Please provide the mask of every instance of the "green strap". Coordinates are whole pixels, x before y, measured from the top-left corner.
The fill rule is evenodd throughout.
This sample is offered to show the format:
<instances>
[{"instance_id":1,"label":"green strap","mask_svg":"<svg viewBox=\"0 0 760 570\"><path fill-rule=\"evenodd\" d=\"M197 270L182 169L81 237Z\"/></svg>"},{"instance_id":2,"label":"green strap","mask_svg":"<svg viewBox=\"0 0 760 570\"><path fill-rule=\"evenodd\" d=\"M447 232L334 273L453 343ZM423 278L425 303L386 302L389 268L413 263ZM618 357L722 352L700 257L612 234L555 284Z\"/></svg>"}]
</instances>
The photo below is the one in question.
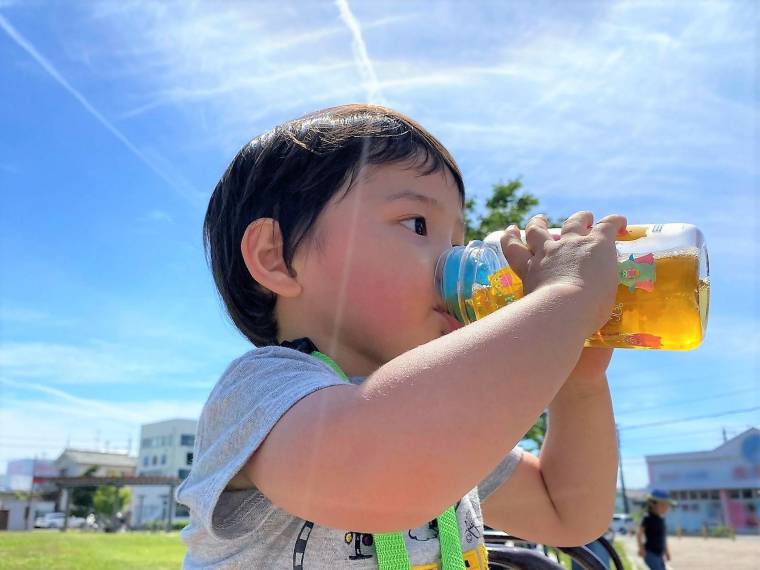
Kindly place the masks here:
<instances>
[{"instance_id":1,"label":"green strap","mask_svg":"<svg viewBox=\"0 0 760 570\"><path fill-rule=\"evenodd\" d=\"M342 370L336 362L328 356L318 351L315 351L310 354L322 361L333 369L343 380L348 381L348 377Z\"/></svg>"},{"instance_id":2,"label":"green strap","mask_svg":"<svg viewBox=\"0 0 760 570\"><path fill-rule=\"evenodd\" d=\"M392 532L388 533L377 533L372 535L378 561L378 566L380 570L407 570L411 568L408 552L401 532Z\"/></svg>"},{"instance_id":3,"label":"green strap","mask_svg":"<svg viewBox=\"0 0 760 570\"><path fill-rule=\"evenodd\" d=\"M437 518L442 567L443 570L465 570L465 565L463 557L457 520L454 507L452 505ZM402 532L372 534L380 570L411 570L411 565ZM310 354L321 360L333 369L343 380L349 381L347 376L333 359L321 352L315 351Z\"/></svg>"},{"instance_id":4,"label":"green strap","mask_svg":"<svg viewBox=\"0 0 760 570\"><path fill-rule=\"evenodd\" d=\"M465 566L464 562L455 510L452 505L438 517L437 517L442 564L443 570L465 570Z\"/></svg>"}]
</instances>

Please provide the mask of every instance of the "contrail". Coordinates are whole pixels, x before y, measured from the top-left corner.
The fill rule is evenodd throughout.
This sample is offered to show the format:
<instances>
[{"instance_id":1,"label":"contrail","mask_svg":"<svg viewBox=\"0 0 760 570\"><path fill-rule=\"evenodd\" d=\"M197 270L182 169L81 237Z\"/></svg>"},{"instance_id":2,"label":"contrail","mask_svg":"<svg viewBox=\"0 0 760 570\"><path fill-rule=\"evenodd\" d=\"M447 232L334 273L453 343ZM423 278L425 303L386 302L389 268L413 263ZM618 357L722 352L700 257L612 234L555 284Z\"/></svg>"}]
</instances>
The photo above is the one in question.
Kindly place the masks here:
<instances>
[{"instance_id":1,"label":"contrail","mask_svg":"<svg viewBox=\"0 0 760 570\"><path fill-rule=\"evenodd\" d=\"M143 422L144 418L140 415L119 407L113 406L97 400L82 398L73 395L61 390L39 384L28 382L18 382L5 378L0 378L0 383L14 388L34 391L48 395L88 409L96 409L107 414L116 421L132 424L138 424Z\"/></svg>"},{"instance_id":2,"label":"contrail","mask_svg":"<svg viewBox=\"0 0 760 570\"><path fill-rule=\"evenodd\" d=\"M353 48L355 59L367 90L368 102L380 103L384 101L379 91L379 82L372 63L368 55L366 44L363 38L361 27L358 21L351 11L347 0L336 0L336 4L339 10L341 18L348 27L352 34L353 38Z\"/></svg>"},{"instance_id":3,"label":"contrail","mask_svg":"<svg viewBox=\"0 0 760 570\"><path fill-rule=\"evenodd\" d=\"M153 172L193 204L197 204L197 193L180 187L177 183L160 170L121 132L108 121L98 110L93 107L85 97L66 80L48 60L37 51L35 47L14 28L6 18L0 15L0 26L11 39L34 59L47 73L81 104L85 109L89 113L120 141L141 161Z\"/></svg>"}]
</instances>

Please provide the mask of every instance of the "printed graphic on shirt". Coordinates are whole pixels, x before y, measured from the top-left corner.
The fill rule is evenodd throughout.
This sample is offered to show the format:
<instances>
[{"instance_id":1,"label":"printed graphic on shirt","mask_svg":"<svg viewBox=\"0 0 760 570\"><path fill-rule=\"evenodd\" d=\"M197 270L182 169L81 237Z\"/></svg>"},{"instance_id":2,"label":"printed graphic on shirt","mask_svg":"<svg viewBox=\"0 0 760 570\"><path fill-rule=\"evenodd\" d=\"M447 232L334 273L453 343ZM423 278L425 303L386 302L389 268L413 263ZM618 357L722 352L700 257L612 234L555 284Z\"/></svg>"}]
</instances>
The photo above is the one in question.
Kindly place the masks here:
<instances>
[{"instance_id":1,"label":"printed graphic on shirt","mask_svg":"<svg viewBox=\"0 0 760 570\"><path fill-rule=\"evenodd\" d=\"M348 532L344 536L344 541L349 545L353 543L354 549L354 554L349 556L349 560L354 560L372 558L373 554L366 554L362 552L362 546L367 547L372 546L374 543L373 535L368 533Z\"/></svg>"},{"instance_id":2,"label":"printed graphic on shirt","mask_svg":"<svg viewBox=\"0 0 760 570\"><path fill-rule=\"evenodd\" d=\"M463 558L466 570L488 570L488 561L487 550L484 544L481 544L475 549L463 552ZM441 570L439 563L432 563L430 564L412 566L412 570Z\"/></svg>"},{"instance_id":3,"label":"printed graphic on shirt","mask_svg":"<svg viewBox=\"0 0 760 570\"><path fill-rule=\"evenodd\" d=\"M477 544L481 536L480 530L476 522L472 518L470 513L466 511L465 516L464 539L467 544Z\"/></svg>"},{"instance_id":4,"label":"printed graphic on shirt","mask_svg":"<svg viewBox=\"0 0 760 570\"><path fill-rule=\"evenodd\" d=\"M487 551L481 540L481 532L472 512L465 510L463 519L460 523L463 536L463 559L468 570L488 570ZM374 539L372 534L352 531L348 531L343 534L341 543L347 548L346 559L350 561L364 560L375 558ZM296 539L293 552L293 570L310 570L305 562L309 539L314 529L314 523L305 520ZM413 542L426 542L438 539L439 534L437 520L435 519L424 526L409 530L407 535ZM438 563L425 564L413 566L413 570L440 570ZM461 500L455 506L455 512L459 508ZM475 548L466 549L470 544Z\"/></svg>"},{"instance_id":5,"label":"printed graphic on shirt","mask_svg":"<svg viewBox=\"0 0 760 570\"><path fill-rule=\"evenodd\" d=\"M426 527L420 527L416 529L412 529L408 531L408 536L413 540L421 542L426 542L430 540L438 540L438 531L437 520L434 519L428 523Z\"/></svg>"}]
</instances>

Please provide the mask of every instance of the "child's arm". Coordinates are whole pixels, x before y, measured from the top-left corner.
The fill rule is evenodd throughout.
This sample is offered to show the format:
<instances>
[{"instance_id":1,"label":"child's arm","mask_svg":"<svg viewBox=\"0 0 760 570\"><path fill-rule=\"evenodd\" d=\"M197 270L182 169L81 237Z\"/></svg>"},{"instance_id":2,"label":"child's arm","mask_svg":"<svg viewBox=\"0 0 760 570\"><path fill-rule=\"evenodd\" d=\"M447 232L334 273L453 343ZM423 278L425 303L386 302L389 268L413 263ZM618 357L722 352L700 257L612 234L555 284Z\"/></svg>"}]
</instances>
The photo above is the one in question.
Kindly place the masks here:
<instances>
[{"instance_id":1,"label":"child's arm","mask_svg":"<svg viewBox=\"0 0 760 570\"><path fill-rule=\"evenodd\" d=\"M640 556L643 557L645 556L644 539L644 521L645 519L643 519L637 530L637 536L638 551Z\"/></svg>"},{"instance_id":2,"label":"child's arm","mask_svg":"<svg viewBox=\"0 0 760 570\"><path fill-rule=\"evenodd\" d=\"M555 545L576 545L591 542L603 534L609 525L614 509L617 465L617 448L611 402L604 372L609 362L612 350L585 349L579 363L549 407L549 430L539 458L526 454L512 476L482 503L485 524L523 538Z\"/></svg>"},{"instance_id":3,"label":"child's arm","mask_svg":"<svg viewBox=\"0 0 760 570\"><path fill-rule=\"evenodd\" d=\"M546 405L554 399L578 360L584 339L605 323L613 303L616 285L614 234L626 223L622 217L605 218L589 233L589 215L576 215L565 223L571 230L560 241L553 241L544 222L532 220L528 228L528 240L534 253L523 279L530 293L524 299L471 325L405 353L379 369L359 387L339 386L322 389L297 402L278 422L240 474L284 510L322 525L368 532L383 532L415 527L434 518L478 484L529 429ZM546 492L531 497L537 503L546 499ZM511 231L507 241L519 240L519 234Z\"/></svg>"}]
</instances>

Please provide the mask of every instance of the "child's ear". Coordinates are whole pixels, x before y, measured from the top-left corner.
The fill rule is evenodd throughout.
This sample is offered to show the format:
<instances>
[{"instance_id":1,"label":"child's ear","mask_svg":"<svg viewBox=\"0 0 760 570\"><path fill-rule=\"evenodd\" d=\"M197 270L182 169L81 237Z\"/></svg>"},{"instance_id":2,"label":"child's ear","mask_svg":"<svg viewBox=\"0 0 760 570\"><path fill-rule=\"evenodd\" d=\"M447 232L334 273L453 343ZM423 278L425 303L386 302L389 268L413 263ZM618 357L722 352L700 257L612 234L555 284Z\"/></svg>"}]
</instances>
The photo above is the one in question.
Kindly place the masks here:
<instances>
[{"instance_id":1,"label":"child's ear","mask_svg":"<svg viewBox=\"0 0 760 570\"><path fill-rule=\"evenodd\" d=\"M241 252L247 269L256 282L279 296L294 297L300 294L302 287L288 269L282 256L283 248L282 236L278 222L270 218L260 218L249 224L241 241Z\"/></svg>"}]
</instances>

